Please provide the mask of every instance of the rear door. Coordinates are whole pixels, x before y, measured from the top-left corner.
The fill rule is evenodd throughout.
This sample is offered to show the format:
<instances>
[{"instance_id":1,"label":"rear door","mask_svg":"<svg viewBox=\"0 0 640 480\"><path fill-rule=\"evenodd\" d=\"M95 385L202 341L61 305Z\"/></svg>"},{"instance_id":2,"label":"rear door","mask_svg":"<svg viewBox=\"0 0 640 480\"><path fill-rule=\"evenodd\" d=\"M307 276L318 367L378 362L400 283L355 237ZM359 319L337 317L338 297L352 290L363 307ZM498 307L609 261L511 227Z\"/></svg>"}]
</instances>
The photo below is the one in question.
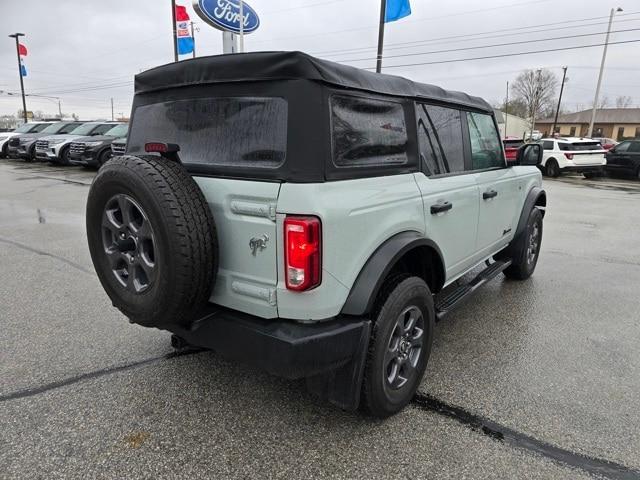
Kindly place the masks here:
<instances>
[{"instance_id":1,"label":"rear door","mask_svg":"<svg viewBox=\"0 0 640 480\"><path fill-rule=\"evenodd\" d=\"M464 113L458 110L425 104L417 104L418 134L422 172L417 173L415 177L423 199L426 233L441 249L444 259L447 283L462 274L475 264L475 244L478 221L478 189L474 177L465 170L462 122Z\"/></svg>"},{"instance_id":2,"label":"rear door","mask_svg":"<svg viewBox=\"0 0 640 480\"><path fill-rule=\"evenodd\" d=\"M519 205L518 196L518 187L515 175L512 168L507 167L501 146L498 132L493 117L487 113L466 112L465 116L469 142L471 163L470 167L478 187L479 216L476 249L479 255L483 257L491 254L506 244L511 237L514 226L516 211Z\"/></svg>"}]
</instances>

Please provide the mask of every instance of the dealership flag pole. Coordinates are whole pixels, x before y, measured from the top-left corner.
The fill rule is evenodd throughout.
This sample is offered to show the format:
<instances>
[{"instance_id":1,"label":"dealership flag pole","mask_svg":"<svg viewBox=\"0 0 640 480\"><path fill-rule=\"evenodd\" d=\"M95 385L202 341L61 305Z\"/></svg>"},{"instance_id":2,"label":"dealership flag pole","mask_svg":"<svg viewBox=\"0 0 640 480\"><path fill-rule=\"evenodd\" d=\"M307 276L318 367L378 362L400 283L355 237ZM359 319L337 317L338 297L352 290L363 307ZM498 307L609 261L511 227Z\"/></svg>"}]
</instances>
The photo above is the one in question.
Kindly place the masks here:
<instances>
[{"instance_id":1,"label":"dealership flag pole","mask_svg":"<svg viewBox=\"0 0 640 480\"><path fill-rule=\"evenodd\" d=\"M244 9L243 0L240 0L239 6L239 10L240 32L240 47L239 49L240 53L244 53Z\"/></svg>"},{"instance_id":2,"label":"dealership flag pole","mask_svg":"<svg viewBox=\"0 0 640 480\"><path fill-rule=\"evenodd\" d=\"M26 105L26 102L24 88L23 78L24 74L22 65L20 57L20 51L19 36L25 36L25 34L21 33L10 34L9 37L15 38L18 63L19 76L20 80L21 91L23 108L23 117L26 124L28 120Z\"/></svg>"},{"instance_id":3,"label":"dealership flag pole","mask_svg":"<svg viewBox=\"0 0 640 480\"><path fill-rule=\"evenodd\" d=\"M177 62L179 61L178 55L177 36L176 25L177 21L176 16L176 5L175 0L171 0L172 18L173 45L174 55L174 61Z\"/></svg>"},{"instance_id":4,"label":"dealership flag pole","mask_svg":"<svg viewBox=\"0 0 640 480\"><path fill-rule=\"evenodd\" d=\"M384 37L385 19L386 9L386 0L381 0L380 20L379 27L379 33L377 53L376 66L376 72L381 74L382 62L383 49Z\"/></svg>"}]
</instances>

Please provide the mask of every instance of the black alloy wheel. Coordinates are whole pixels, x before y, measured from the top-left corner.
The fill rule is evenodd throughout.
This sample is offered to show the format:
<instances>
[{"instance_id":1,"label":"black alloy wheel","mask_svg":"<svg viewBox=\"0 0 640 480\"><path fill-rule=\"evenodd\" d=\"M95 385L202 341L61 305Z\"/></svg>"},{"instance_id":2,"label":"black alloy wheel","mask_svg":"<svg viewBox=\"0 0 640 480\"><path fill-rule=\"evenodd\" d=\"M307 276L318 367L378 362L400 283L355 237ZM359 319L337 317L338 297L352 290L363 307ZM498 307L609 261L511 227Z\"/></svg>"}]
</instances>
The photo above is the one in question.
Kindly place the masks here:
<instances>
[{"instance_id":1,"label":"black alloy wheel","mask_svg":"<svg viewBox=\"0 0 640 480\"><path fill-rule=\"evenodd\" d=\"M102 235L104 251L108 258L113 275L122 287L133 293L141 293L150 287L156 278L156 246L154 240L153 230L147 215L139 204L131 197L125 194L117 194L108 201L103 212L102 221Z\"/></svg>"}]
</instances>

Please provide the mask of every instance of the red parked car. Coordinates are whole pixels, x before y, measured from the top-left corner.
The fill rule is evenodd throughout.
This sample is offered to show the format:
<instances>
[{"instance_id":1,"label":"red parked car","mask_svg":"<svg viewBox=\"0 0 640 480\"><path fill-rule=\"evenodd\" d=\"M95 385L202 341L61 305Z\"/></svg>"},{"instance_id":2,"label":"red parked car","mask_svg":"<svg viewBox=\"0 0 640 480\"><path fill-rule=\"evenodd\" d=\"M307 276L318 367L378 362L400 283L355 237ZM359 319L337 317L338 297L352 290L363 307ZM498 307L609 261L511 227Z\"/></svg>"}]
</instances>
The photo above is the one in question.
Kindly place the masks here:
<instances>
[{"instance_id":1,"label":"red parked car","mask_svg":"<svg viewBox=\"0 0 640 480\"><path fill-rule=\"evenodd\" d=\"M597 140L605 150L609 150L616 145L617 145L618 142L610 138L598 137L593 137L593 140Z\"/></svg>"},{"instance_id":2,"label":"red parked car","mask_svg":"<svg viewBox=\"0 0 640 480\"><path fill-rule=\"evenodd\" d=\"M512 162L516 160L518 148L524 144L523 140L519 138L512 138L506 137L503 141L505 151L505 155L507 162Z\"/></svg>"}]
</instances>

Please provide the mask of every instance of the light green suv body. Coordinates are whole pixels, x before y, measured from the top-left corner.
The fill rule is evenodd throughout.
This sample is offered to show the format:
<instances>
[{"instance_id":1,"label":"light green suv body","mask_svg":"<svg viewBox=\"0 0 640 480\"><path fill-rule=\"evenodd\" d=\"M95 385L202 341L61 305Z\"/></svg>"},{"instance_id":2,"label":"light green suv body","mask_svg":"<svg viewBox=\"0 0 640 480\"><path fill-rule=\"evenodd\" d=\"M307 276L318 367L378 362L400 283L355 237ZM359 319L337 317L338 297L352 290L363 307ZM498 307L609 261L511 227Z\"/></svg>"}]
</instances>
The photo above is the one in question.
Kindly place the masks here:
<instances>
[{"instance_id":1,"label":"light green suv body","mask_svg":"<svg viewBox=\"0 0 640 480\"><path fill-rule=\"evenodd\" d=\"M367 409L379 417L395 413L409 401L423 374L433 338L433 323L487 281L503 271L508 278L525 279L534 271L538 256L546 198L537 166L543 152L537 143L521 147L516 161L507 165L492 107L480 98L319 60L296 51L207 57L165 66L138 74L126 153L105 163L93 183L86 209L89 245L98 276L112 300L133 322L172 331L176 347L188 344L212 348L228 356L258 364L270 372L290 378L306 378L310 389L343 408L355 409L362 393ZM454 286L455 281L485 262L486 266L472 281Z\"/></svg>"}]
</instances>

